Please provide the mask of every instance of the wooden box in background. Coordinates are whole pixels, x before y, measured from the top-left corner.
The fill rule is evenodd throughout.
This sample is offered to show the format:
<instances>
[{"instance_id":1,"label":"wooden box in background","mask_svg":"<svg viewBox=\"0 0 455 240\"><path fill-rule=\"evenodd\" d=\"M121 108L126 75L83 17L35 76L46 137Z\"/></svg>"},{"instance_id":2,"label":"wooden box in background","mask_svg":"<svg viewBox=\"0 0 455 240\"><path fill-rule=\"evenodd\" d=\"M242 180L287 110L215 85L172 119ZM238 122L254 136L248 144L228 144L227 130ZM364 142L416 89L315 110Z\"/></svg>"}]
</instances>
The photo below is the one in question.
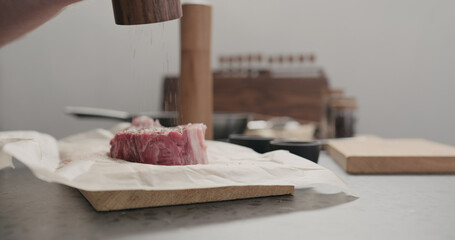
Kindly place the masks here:
<instances>
[{"instance_id":1,"label":"wooden box in background","mask_svg":"<svg viewBox=\"0 0 455 240\"><path fill-rule=\"evenodd\" d=\"M268 75L253 77L244 77L214 76L214 111L219 112L246 112L255 113L273 116L287 116L304 121L311 121L320 123L325 116L325 112L326 106L324 100L324 95L328 86L328 81L321 70L321 74L307 77L275 77ZM163 96L162 109L165 111L176 111L176 102L178 87L178 81L177 77L165 77L163 87Z\"/></svg>"}]
</instances>

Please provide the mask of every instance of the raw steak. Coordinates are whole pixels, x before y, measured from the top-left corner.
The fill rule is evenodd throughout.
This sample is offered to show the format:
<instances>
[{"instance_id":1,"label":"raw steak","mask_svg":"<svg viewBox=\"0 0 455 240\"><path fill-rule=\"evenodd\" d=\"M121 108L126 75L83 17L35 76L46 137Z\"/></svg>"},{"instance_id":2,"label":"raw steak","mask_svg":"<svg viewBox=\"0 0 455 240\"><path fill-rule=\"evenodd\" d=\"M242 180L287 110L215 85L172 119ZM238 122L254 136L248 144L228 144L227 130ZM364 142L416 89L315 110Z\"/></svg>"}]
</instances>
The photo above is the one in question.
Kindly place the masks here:
<instances>
[{"instance_id":1,"label":"raw steak","mask_svg":"<svg viewBox=\"0 0 455 240\"><path fill-rule=\"evenodd\" d=\"M203 124L190 124L170 128L162 127L157 120L156 122L147 117L141 117L133 120L133 126L132 126L117 133L110 143L111 145L110 153L111 157L122 159L133 162L161 165L180 165L205 164L209 161L207 159L206 146L204 140L206 126Z\"/></svg>"}]
</instances>

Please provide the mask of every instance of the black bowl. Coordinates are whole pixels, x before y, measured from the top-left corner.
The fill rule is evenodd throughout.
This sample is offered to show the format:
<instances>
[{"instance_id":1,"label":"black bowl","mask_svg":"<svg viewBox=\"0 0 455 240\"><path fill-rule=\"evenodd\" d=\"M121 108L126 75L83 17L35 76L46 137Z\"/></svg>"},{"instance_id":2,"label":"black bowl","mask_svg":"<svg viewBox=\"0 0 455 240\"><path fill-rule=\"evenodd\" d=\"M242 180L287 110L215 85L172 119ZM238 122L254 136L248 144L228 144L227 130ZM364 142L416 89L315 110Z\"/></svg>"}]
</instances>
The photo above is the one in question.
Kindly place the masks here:
<instances>
[{"instance_id":1,"label":"black bowl","mask_svg":"<svg viewBox=\"0 0 455 240\"><path fill-rule=\"evenodd\" d=\"M281 141L275 140L277 141L271 141L270 144L270 150L287 150L292 153L296 155L300 156L316 163L318 162L319 154L321 145L319 141L306 142L290 141Z\"/></svg>"},{"instance_id":2,"label":"black bowl","mask_svg":"<svg viewBox=\"0 0 455 240\"><path fill-rule=\"evenodd\" d=\"M253 136L249 136L238 134L232 134L230 135L229 136L229 142L232 143L243 146L251 148L257 152L260 153L264 153L270 151L270 143L273 139L274 138L269 138Z\"/></svg>"}]
</instances>

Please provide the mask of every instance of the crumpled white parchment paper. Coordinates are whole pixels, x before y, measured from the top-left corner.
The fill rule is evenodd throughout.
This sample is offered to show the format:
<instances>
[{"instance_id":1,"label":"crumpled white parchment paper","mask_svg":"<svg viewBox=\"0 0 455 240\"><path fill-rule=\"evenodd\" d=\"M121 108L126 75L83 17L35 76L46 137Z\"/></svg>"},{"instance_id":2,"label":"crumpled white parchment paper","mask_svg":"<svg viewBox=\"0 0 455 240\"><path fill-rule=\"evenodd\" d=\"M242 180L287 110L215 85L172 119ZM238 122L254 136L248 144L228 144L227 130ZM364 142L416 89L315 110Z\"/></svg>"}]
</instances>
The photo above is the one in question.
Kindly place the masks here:
<instances>
[{"instance_id":1,"label":"crumpled white parchment paper","mask_svg":"<svg viewBox=\"0 0 455 240\"><path fill-rule=\"evenodd\" d=\"M91 131L71 136L58 141L54 138L46 134L30 131L0 132L0 169L11 166L13 157L24 163L34 174L37 178L49 182L54 182L80 189L91 191L130 190L170 190L249 185L293 185L297 188L302 188L317 184L328 184L339 188L344 191L350 191L345 183L333 173L319 165L285 151L275 151L264 154L259 154L248 148L223 142L207 141L208 149L209 164L205 165L173 166L161 166L128 162L108 157L110 139L114 136L113 132L101 128ZM123 124L116 129L125 128Z\"/></svg>"}]
</instances>

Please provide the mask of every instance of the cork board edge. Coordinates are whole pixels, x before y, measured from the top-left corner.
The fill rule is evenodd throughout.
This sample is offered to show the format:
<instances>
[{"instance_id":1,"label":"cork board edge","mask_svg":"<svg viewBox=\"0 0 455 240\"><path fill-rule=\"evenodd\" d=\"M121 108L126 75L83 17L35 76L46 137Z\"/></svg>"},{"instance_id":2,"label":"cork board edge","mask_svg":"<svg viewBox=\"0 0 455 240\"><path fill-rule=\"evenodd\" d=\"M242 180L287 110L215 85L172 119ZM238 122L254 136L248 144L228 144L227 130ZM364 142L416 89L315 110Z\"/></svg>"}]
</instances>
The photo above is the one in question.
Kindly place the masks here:
<instances>
[{"instance_id":1,"label":"cork board edge","mask_svg":"<svg viewBox=\"0 0 455 240\"><path fill-rule=\"evenodd\" d=\"M222 201L251 198L284 195L289 195L294 193L294 186L288 185L249 185L247 186L234 186L210 188L198 189L172 190L144 191L146 190L109 191L91 191L79 190L96 211L109 211L142 208L179 205Z\"/></svg>"},{"instance_id":2,"label":"cork board edge","mask_svg":"<svg viewBox=\"0 0 455 240\"><path fill-rule=\"evenodd\" d=\"M455 156L400 156L366 156L358 155L348 156L344 154L336 146L333 146L329 143L326 150L331 157L349 174L455 174Z\"/></svg>"},{"instance_id":3,"label":"cork board edge","mask_svg":"<svg viewBox=\"0 0 455 240\"><path fill-rule=\"evenodd\" d=\"M346 171L351 174L455 174L455 157L453 156L426 157L406 156L392 156L382 157L360 156L352 156L347 159L349 168Z\"/></svg>"}]
</instances>

